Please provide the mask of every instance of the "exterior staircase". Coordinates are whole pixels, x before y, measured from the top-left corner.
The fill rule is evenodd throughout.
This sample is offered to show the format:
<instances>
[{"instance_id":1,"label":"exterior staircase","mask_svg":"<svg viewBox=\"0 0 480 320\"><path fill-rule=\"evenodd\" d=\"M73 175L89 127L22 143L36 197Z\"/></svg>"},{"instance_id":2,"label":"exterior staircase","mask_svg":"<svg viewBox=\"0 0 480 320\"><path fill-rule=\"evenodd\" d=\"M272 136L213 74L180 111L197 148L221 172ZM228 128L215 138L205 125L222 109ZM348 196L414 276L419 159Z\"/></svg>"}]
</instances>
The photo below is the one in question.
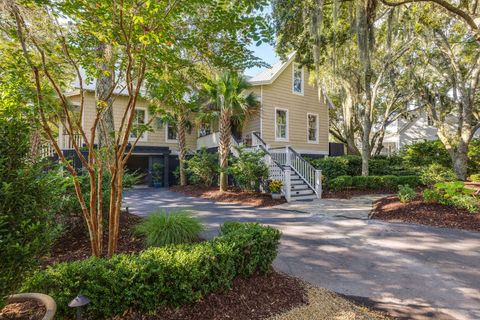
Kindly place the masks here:
<instances>
[{"instance_id":1,"label":"exterior staircase","mask_svg":"<svg viewBox=\"0 0 480 320\"><path fill-rule=\"evenodd\" d=\"M321 186L321 171L317 170L304 159L291 147L269 148L257 132L253 132L247 143L247 149L264 151L265 155L265 161L269 168L269 178L283 181L282 194L288 202L303 200L312 200L317 198L321 198L322 191ZM219 133L217 132L197 139L197 149L206 148L214 148L218 147ZM242 145L232 137L231 153L235 156L239 155L236 147Z\"/></svg>"},{"instance_id":2,"label":"exterior staircase","mask_svg":"<svg viewBox=\"0 0 480 320\"><path fill-rule=\"evenodd\" d=\"M321 198L322 193L321 176L321 171L316 169L298 154L295 150L290 147L270 148L266 144L256 132L252 133L251 147L255 149L262 149L265 153L265 160L269 167L269 171L270 179L277 179L283 181L283 188L282 193L287 201L312 200L317 198Z\"/></svg>"}]
</instances>

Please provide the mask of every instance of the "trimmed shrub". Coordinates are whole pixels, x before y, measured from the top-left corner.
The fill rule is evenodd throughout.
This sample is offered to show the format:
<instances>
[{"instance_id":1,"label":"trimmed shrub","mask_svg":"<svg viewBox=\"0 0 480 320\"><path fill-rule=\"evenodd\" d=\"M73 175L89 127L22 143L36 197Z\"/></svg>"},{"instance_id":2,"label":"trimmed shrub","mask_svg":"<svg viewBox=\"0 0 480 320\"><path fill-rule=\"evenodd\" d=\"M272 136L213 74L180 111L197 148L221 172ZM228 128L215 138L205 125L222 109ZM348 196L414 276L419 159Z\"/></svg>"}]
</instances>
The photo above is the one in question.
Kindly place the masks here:
<instances>
[{"instance_id":1,"label":"trimmed shrub","mask_svg":"<svg viewBox=\"0 0 480 320\"><path fill-rule=\"evenodd\" d=\"M427 167L423 168L421 172L420 179L425 186L433 186L438 183L450 181L455 181L457 178L453 170L449 168L443 166L439 164L433 163Z\"/></svg>"},{"instance_id":2,"label":"trimmed shrub","mask_svg":"<svg viewBox=\"0 0 480 320\"><path fill-rule=\"evenodd\" d=\"M362 161L361 156L355 155L347 155L342 158L347 159L348 163L347 175L354 176L362 175L361 174Z\"/></svg>"},{"instance_id":3,"label":"trimmed shrub","mask_svg":"<svg viewBox=\"0 0 480 320\"><path fill-rule=\"evenodd\" d=\"M341 176L334 179L329 182L329 186L330 190L334 191L338 191L347 188L351 187L357 189L365 190L388 189L392 190L397 189L399 185L408 185L411 187L416 187L421 185L419 177L415 176L353 176L355 177L347 176Z\"/></svg>"},{"instance_id":4,"label":"trimmed shrub","mask_svg":"<svg viewBox=\"0 0 480 320\"><path fill-rule=\"evenodd\" d=\"M247 151L242 148L237 148L238 152L238 157L232 157L232 164L229 169L233 176L235 181L240 187L242 190L251 191L255 191L259 190L261 184L267 180L269 175L268 167L264 160L265 153L262 151Z\"/></svg>"},{"instance_id":5,"label":"trimmed shrub","mask_svg":"<svg viewBox=\"0 0 480 320\"><path fill-rule=\"evenodd\" d=\"M416 194L415 190L410 187L411 186L405 185L400 185L398 186L399 188L398 195L399 199L402 203L406 203L411 201L415 198Z\"/></svg>"},{"instance_id":6,"label":"trimmed shrub","mask_svg":"<svg viewBox=\"0 0 480 320\"><path fill-rule=\"evenodd\" d=\"M480 174L473 174L469 177L470 181L475 182L480 182Z\"/></svg>"},{"instance_id":7,"label":"trimmed shrub","mask_svg":"<svg viewBox=\"0 0 480 320\"><path fill-rule=\"evenodd\" d=\"M318 169L322 170L322 175L327 177L329 179L333 179L337 177L347 175L348 169L348 160L344 157L325 157L327 158L317 159L312 161L312 165Z\"/></svg>"},{"instance_id":8,"label":"trimmed shrub","mask_svg":"<svg viewBox=\"0 0 480 320\"><path fill-rule=\"evenodd\" d=\"M191 212L187 210L180 210L172 211L168 213L164 210L159 210L152 213L142 222L135 226L135 232L144 236L145 238L146 246L163 246L171 244L183 244L190 243L199 239L199 235L205 229L197 217L192 216Z\"/></svg>"},{"instance_id":9,"label":"trimmed shrub","mask_svg":"<svg viewBox=\"0 0 480 320\"><path fill-rule=\"evenodd\" d=\"M340 176L338 177L333 179L329 181L328 186L331 191L338 191L352 186L352 177L350 176Z\"/></svg>"},{"instance_id":10,"label":"trimmed shrub","mask_svg":"<svg viewBox=\"0 0 480 320\"><path fill-rule=\"evenodd\" d=\"M57 302L59 317L73 317L73 311L67 307L68 302L80 292L92 301L85 309L85 316L97 319L109 318L131 308L147 312L153 311L162 306L178 306L195 302L207 294L219 290L229 288L236 276L250 276L257 272L264 274L270 271L273 260L276 256L280 237L280 231L252 223L227 223L221 229L221 235L213 240L191 245L168 246L159 248L150 248L138 254L120 254L108 259L91 257L85 260L57 264L33 275L23 284L24 291L44 292L52 296Z\"/></svg>"},{"instance_id":11,"label":"trimmed shrub","mask_svg":"<svg viewBox=\"0 0 480 320\"><path fill-rule=\"evenodd\" d=\"M186 161L187 166L187 170L189 182L195 185L203 185L208 187L212 185L216 180L219 174L218 153L208 153L206 149L207 148L203 148L194 154L191 158Z\"/></svg>"}]
</instances>

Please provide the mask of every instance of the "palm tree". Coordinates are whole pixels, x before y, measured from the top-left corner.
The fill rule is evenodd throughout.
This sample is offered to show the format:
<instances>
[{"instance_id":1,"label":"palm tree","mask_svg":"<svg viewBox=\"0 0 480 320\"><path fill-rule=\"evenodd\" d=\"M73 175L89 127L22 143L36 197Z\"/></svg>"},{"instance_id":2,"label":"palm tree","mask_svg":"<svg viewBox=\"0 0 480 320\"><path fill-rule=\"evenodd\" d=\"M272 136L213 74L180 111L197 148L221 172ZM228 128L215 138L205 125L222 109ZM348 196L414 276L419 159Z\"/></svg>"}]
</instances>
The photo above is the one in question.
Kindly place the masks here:
<instances>
[{"instance_id":1,"label":"palm tree","mask_svg":"<svg viewBox=\"0 0 480 320\"><path fill-rule=\"evenodd\" d=\"M246 119L258 110L259 102L254 94L251 92L247 94L246 91L250 86L246 79L236 72L224 72L216 76L214 80L204 85L207 101L204 105L204 111L209 112L218 116L219 128L220 133L218 150L219 154L220 174L220 191L226 191L228 184L226 171L228 167L228 156L230 151L232 130L232 124L237 127L240 127Z\"/></svg>"},{"instance_id":2,"label":"palm tree","mask_svg":"<svg viewBox=\"0 0 480 320\"><path fill-rule=\"evenodd\" d=\"M178 70L171 70L168 79L155 79L158 81L152 81L149 86L149 91L152 98L153 105L157 107L155 109L156 116L160 121L166 125L170 125L175 128L178 142L180 178L180 185L183 186L187 185L186 162L187 151L186 138L186 134L191 132L192 124L190 120L198 109L197 95L192 87L189 83L187 69L182 69Z\"/></svg>"}]
</instances>

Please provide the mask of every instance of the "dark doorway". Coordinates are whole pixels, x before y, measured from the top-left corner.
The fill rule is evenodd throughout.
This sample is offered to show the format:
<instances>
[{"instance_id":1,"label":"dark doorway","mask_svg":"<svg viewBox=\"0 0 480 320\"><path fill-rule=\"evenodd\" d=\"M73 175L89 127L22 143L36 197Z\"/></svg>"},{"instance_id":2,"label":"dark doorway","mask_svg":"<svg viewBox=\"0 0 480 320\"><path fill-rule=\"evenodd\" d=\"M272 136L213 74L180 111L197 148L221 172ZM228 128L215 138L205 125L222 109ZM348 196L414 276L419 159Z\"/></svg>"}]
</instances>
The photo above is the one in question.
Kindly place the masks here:
<instances>
[{"instance_id":1,"label":"dark doorway","mask_svg":"<svg viewBox=\"0 0 480 320\"><path fill-rule=\"evenodd\" d=\"M149 176L149 156L137 155L132 155L127 161L126 168L131 172L136 172L143 175L143 177L139 183L142 184L148 184L149 182L148 178Z\"/></svg>"}]
</instances>

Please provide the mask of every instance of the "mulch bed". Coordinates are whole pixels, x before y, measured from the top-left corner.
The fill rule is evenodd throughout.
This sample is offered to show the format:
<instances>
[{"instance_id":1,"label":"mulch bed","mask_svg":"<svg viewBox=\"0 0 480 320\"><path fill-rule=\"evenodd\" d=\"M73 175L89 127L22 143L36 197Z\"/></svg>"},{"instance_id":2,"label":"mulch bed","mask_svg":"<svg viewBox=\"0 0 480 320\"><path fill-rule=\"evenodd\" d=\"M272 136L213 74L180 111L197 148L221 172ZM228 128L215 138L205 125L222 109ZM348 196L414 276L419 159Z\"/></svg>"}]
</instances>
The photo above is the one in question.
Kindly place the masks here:
<instances>
[{"instance_id":1,"label":"mulch bed","mask_svg":"<svg viewBox=\"0 0 480 320\"><path fill-rule=\"evenodd\" d=\"M322 198L330 198L345 199L349 199L353 197L368 195L375 194L391 194L396 193L396 192L389 189L371 190L348 189L343 189L345 190L335 191L324 191L322 194Z\"/></svg>"},{"instance_id":2,"label":"mulch bed","mask_svg":"<svg viewBox=\"0 0 480 320\"><path fill-rule=\"evenodd\" d=\"M434 204L424 203L421 196L417 196L412 202L407 203L403 203L399 201L398 197L394 196L390 196L379 200L374 203L374 208L372 212L372 218L390 221L413 223L428 225L439 227L461 229L480 232L480 212L476 213L471 213L465 210L439 204Z\"/></svg>"},{"instance_id":3,"label":"mulch bed","mask_svg":"<svg viewBox=\"0 0 480 320\"><path fill-rule=\"evenodd\" d=\"M50 255L44 258L44 264L49 265L59 262L71 261L84 259L91 256L91 248L88 233L83 217L71 217L68 221L63 223L67 228L56 242L53 247ZM122 212L120 218L120 227L117 253L129 253L141 251L145 248L144 243L144 239L140 236L134 235L133 231L133 227L137 224L142 221L141 217L126 212ZM104 245L108 242L108 228L104 228Z\"/></svg>"},{"instance_id":4,"label":"mulch bed","mask_svg":"<svg viewBox=\"0 0 480 320\"><path fill-rule=\"evenodd\" d=\"M231 188L225 192L219 191L218 187L207 187L193 186L189 185L184 187L180 186L176 186L170 187L170 191L177 192L193 197L198 197L217 202L223 202L236 203L256 207L269 207L281 204L287 202L284 198L276 200L272 198L270 194L265 194L257 192L245 192L235 188Z\"/></svg>"},{"instance_id":5,"label":"mulch bed","mask_svg":"<svg viewBox=\"0 0 480 320\"><path fill-rule=\"evenodd\" d=\"M0 312L0 320L41 320L45 314L46 310L45 306L39 302L32 300L26 300L26 301L7 304Z\"/></svg>"},{"instance_id":6,"label":"mulch bed","mask_svg":"<svg viewBox=\"0 0 480 320\"><path fill-rule=\"evenodd\" d=\"M304 284L299 280L277 272L273 272L266 276L255 276L249 279L237 278L234 282L232 289L222 293L214 293L207 296L199 302L176 309L166 308L159 309L155 314L148 314L132 311L128 312L122 316L114 318L116 320L144 320L163 319L167 320L194 319L211 320L232 319L264 319L285 312L308 302Z\"/></svg>"}]
</instances>

